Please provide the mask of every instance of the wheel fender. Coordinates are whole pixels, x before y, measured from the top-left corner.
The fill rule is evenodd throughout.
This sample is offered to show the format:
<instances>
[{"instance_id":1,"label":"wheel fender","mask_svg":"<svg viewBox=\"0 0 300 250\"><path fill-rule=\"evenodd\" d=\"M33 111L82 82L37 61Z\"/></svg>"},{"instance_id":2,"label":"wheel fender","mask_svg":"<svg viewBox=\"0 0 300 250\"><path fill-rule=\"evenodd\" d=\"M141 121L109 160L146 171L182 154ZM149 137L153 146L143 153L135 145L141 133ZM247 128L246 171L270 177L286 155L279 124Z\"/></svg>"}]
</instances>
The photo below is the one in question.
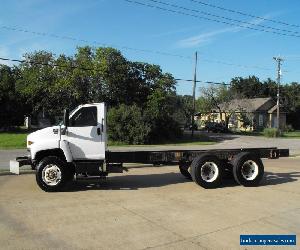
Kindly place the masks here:
<instances>
[{"instance_id":1,"label":"wheel fender","mask_svg":"<svg viewBox=\"0 0 300 250\"><path fill-rule=\"evenodd\" d=\"M64 153L65 157L67 162L72 162L73 160L72 154L69 146L69 142L65 140L61 140L60 143L60 147Z\"/></svg>"}]
</instances>

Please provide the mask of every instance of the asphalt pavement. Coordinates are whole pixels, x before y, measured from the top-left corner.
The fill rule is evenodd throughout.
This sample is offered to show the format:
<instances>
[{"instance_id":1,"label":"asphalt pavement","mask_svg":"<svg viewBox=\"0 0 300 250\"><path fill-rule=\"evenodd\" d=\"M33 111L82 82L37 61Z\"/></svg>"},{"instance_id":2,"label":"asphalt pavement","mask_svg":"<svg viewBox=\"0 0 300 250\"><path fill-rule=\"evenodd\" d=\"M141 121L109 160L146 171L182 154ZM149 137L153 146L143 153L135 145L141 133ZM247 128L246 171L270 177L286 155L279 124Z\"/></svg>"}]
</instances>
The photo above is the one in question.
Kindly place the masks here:
<instances>
[{"instance_id":1,"label":"asphalt pavement","mask_svg":"<svg viewBox=\"0 0 300 250\"><path fill-rule=\"evenodd\" d=\"M80 181L69 185L64 192L54 193L47 193L38 188L33 173L23 174L19 176L0 174L0 249L127 249L131 250L148 249L231 249L299 249L300 223L300 158L284 158L276 160L264 160L266 174L263 182L259 187L247 188L238 185L232 180L226 180L221 188L207 190L184 178L179 172L176 166L153 167L145 166L136 166L127 173L110 175L106 181ZM240 247L240 234L296 234L298 245L294 247Z\"/></svg>"}]
</instances>

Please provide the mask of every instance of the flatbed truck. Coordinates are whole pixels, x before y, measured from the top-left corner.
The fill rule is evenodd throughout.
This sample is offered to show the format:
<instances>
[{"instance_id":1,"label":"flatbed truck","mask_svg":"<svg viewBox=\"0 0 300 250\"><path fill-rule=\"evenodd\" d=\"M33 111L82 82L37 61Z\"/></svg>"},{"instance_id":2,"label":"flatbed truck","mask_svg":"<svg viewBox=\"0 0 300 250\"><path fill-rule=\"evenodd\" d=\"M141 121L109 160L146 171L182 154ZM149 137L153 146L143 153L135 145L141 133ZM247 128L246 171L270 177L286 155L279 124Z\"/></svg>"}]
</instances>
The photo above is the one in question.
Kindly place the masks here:
<instances>
[{"instance_id":1,"label":"flatbed truck","mask_svg":"<svg viewBox=\"0 0 300 250\"><path fill-rule=\"evenodd\" d=\"M63 121L59 125L42 129L27 135L27 156L18 157L10 162L10 171L19 175L19 168L25 165L31 165L32 169L36 170L36 182L41 189L48 192L58 191L62 190L66 183L71 181L78 176L82 178L97 177L105 178L111 173L121 173L125 170L124 163L136 163L160 165L178 165L181 173L185 178L191 179L197 184L204 188L215 188L220 186L226 173L231 173L238 184L245 186L258 186L264 175L264 166L261 158L276 159L280 157L289 157L289 149L279 149L275 147L267 148L248 148L205 150L174 150L152 151L127 151L115 152L107 150L107 134L106 107L104 103L92 103L78 106L71 112L65 109Z\"/></svg>"}]
</instances>

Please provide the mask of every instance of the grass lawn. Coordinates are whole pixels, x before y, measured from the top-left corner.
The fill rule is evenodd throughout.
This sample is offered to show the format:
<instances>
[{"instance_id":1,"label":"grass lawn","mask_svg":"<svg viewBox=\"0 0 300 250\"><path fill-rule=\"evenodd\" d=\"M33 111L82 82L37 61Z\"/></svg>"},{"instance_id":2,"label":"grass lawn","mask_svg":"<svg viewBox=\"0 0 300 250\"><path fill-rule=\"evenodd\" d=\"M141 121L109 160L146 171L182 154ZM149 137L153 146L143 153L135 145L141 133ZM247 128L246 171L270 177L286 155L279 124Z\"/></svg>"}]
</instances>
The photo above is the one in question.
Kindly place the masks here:
<instances>
[{"instance_id":1,"label":"grass lawn","mask_svg":"<svg viewBox=\"0 0 300 250\"><path fill-rule=\"evenodd\" d=\"M263 132L259 132L253 131L254 132L250 131L237 131L232 133L238 135L254 136L263 136Z\"/></svg>"},{"instance_id":2,"label":"grass lawn","mask_svg":"<svg viewBox=\"0 0 300 250\"><path fill-rule=\"evenodd\" d=\"M193 137L192 139L190 135L185 135L181 138L179 138L173 141L169 141L164 143L159 144L145 145L129 145L125 143L119 142L110 141L108 142L108 146L152 146L164 145L166 146L170 145L171 146L176 145L180 146L189 145L210 145L215 144L215 142L210 140L207 136L201 135L194 135L194 139ZM29 132L21 131L19 132L0 132L0 149L19 149L26 148L26 137Z\"/></svg>"},{"instance_id":3,"label":"grass lawn","mask_svg":"<svg viewBox=\"0 0 300 250\"><path fill-rule=\"evenodd\" d=\"M190 134L185 134L180 138L178 138L172 141L167 141L163 143L155 144L131 145L121 142L110 141L108 142L108 146L125 146L123 147L130 146L135 146L133 147L139 146L143 147L144 146L176 146L195 145L212 145L216 143L215 141L211 140L208 136L200 134L195 134L193 138L192 138Z\"/></svg>"},{"instance_id":4,"label":"grass lawn","mask_svg":"<svg viewBox=\"0 0 300 250\"><path fill-rule=\"evenodd\" d=\"M282 136L280 137L277 138L297 139L300 139L300 131L294 131L292 132L283 132ZM245 131L242 131L238 132L234 132L234 134L242 135L255 136L264 136L264 133L262 132L255 132Z\"/></svg>"},{"instance_id":5,"label":"grass lawn","mask_svg":"<svg viewBox=\"0 0 300 250\"><path fill-rule=\"evenodd\" d=\"M293 139L291 138L300 139L300 131L295 131L291 132L284 132L283 134L283 138L286 138Z\"/></svg>"},{"instance_id":6,"label":"grass lawn","mask_svg":"<svg viewBox=\"0 0 300 250\"><path fill-rule=\"evenodd\" d=\"M26 148L26 138L28 133L26 132L0 132L0 149L17 149Z\"/></svg>"}]
</instances>

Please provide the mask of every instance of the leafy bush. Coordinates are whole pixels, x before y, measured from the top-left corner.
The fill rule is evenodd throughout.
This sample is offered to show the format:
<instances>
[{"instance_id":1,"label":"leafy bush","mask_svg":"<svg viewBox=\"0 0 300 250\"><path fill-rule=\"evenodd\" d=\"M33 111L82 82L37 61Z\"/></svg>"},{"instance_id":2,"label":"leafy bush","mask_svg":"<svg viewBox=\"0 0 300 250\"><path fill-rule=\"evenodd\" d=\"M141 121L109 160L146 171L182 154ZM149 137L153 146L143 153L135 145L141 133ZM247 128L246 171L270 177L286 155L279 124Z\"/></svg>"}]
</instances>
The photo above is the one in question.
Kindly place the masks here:
<instances>
[{"instance_id":1,"label":"leafy bush","mask_svg":"<svg viewBox=\"0 0 300 250\"><path fill-rule=\"evenodd\" d=\"M143 118L141 109L135 105L129 106L123 104L118 107L112 108L108 111L107 122L108 120L108 135L109 139L114 141L118 141L130 144L142 144L148 141L148 137L150 130L150 125L145 122Z\"/></svg>"},{"instance_id":2,"label":"leafy bush","mask_svg":"<svg viewBox=\"0 0 300 250\"><path fill-rule=\"evenodd\" d=\"M280 130L279 130L275 128L265 128L263 131L263 135L266 137L273 137L271 138L280 137L281 135L281 134Z\"/></svg>"},{"instance_id":3,"label":"leafy bush","mask_svg":"<svg viewBox=\"0 0 300 250\"><path fill-rule=\"evenodd\" d=\"M166 117L158 117L152 120L151 125L151 130L149 134L149 138L148 142L153 144L154 143L162 143L169 142L177 138L181 137L182 133L182 132L180 128L180 124L178 123L172 118L168 116L164 116Z\"/></svg>"},{"instance_id":4,"label":"leafy bush","mask_svg":"<svg viewBox=\"0 0 300 250\"><path fill-rule=\"evenodd\" d=\"M285 129L285 132L294 132L295 131L292 125L287 125Z\"/></svg>"},{"instance_id":5,"label":"leafy bush","mask_svg":"<svg viewBox=\"0 0 300 250\"><path fill-rule=\"evenodd\" d=\"M107 120L108 122L108 135L109 139L115 142L121 142L129 144L136 144L155 143L166 142L176 138L180 137L182 133L177 122L169 115L151 115L151 111L150 113L149 110L143 110L139 107L135 105L128 106L128 105L121 104L119 107L111 108L108 112Z\"/></svg>"}]
</instances>

